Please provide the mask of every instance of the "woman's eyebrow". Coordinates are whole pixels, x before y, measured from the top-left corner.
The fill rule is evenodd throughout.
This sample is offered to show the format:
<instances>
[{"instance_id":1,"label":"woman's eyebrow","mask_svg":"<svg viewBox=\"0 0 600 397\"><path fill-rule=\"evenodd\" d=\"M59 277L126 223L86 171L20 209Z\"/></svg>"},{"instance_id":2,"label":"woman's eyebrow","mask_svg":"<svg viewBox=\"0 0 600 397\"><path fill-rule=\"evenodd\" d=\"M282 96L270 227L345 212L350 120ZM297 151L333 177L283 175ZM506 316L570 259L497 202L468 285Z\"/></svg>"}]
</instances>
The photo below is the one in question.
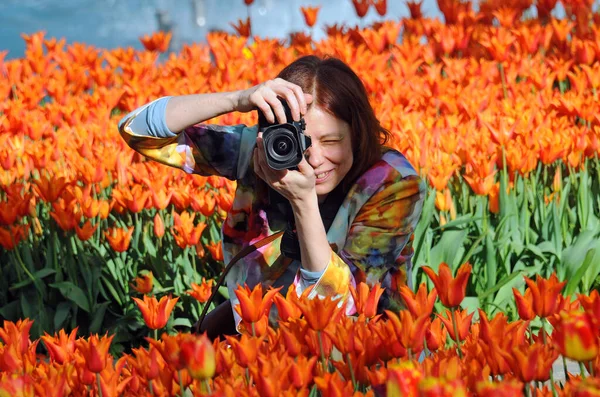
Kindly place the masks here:
<instances>
[{"instance_id":1,"label":"woman's eyebrow","mask_svg":"<svg viewBox=\"0 0 600 397\"><path fill-rule=\"evenodd\" d=\"M327 133L321 136L320 139L329 139L333 138L338 139L340 139L344 136L340 133L335 132L331 133Z\"/></svg>"}]
</instances>

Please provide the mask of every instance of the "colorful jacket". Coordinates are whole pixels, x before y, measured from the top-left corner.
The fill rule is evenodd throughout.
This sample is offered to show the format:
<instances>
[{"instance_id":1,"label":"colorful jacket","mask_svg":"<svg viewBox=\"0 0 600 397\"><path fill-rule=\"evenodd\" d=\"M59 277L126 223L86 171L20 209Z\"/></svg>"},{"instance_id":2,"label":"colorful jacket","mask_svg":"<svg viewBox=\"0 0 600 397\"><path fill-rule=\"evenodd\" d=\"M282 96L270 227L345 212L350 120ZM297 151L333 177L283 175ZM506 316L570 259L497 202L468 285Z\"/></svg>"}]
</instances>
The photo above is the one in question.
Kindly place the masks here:
<instances>
[{"instance_id":1,"label":"colorful jacket","mask_svg":"<svg viewBox=\"0 0 600 397\"><path fill-rule=\"evenodd\" d=\"M412 237L422 209L426 186L415 170L401 153L385 147L380 160L354 182L342 203L326 236L333 251L329 263L317 280L308 281L298 272L294 280L298 294L314 283L314 287L309 296L332 296L346 303L346 314L352 314L355 310L348 287L363 281L370 285L378 282L386 289L381 300L383 307L393 309L402 303L397 290L411 279ZM164 120L164 108L169 97L165 97L135 110L123 118L119 124L119 131L127 144L142 155L167 165L179 168L188 173L222 176L238 182L233 204L222 226L222 242L224 262L228 263L243 248L285 228L286 220L281 214L269 208L267 197L257 189L257 178L252 169L252 155L258 127L241 125L227 126L203 124L192 126L177 134L169 131ZM251 288L262 282L264 287L271 285L284 273L286 263L280 255L278 239L242 259L231 269L226 278L232 308L239 302L234 292L238 285L246 284ZM148 118L160 119L158 128L149 128ZM237 325L240 320L238 314L233 310Z\"/></svg>"}]
</instances>

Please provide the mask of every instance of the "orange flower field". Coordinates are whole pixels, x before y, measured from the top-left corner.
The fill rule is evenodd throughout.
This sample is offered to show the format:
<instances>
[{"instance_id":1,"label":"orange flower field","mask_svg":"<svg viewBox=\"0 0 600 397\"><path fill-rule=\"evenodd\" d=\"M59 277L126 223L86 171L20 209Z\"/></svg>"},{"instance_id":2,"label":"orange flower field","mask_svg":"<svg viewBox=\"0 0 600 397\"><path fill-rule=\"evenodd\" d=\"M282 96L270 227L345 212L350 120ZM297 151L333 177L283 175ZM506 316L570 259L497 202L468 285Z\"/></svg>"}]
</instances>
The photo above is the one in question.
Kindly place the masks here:
<instances>
[{"instance_id":1,"label":"orange flower field","mask_svg":"<svg viewBox=\"0 0 600 397\"><path fill-rule=\"evenodd\" d=\"M371 7L384 18L386 0L351 0L362 24L326 26L327 38L312 40L320 7L299 9L309 28L282 40L252 37L250 18L230 24L237 33L209 32L205 44L187 44L178 52L168 52L171 34L160 32L140 39L144 49L120 48L109 50L47 37L43 32L25 35L25 57L6 61L7 52L0 53L0 316L0 396L168 396L183 395L247 396L429 396L600 395L600 108L600 14L592 0L559 0L566 13L562 20L552 16L557 0L483 0L475 12L469 1L441 0L437 2L446 22L424 17L419 2L406 2L411 17L385 20L366 27L361 21ZM128 148L116 127L123 114L161 96L245 89L274 77L285 65L303 54L333 55L350 64L363 81L382 124L394 134L392 145L403 152L430 186L415 236L411 288L401 286L405 306L377 315L375 306L382 292L378 284L360 284L352 293L361 316L345 317L337 301L298 297L292 287L285 297L274 290L238 288L243 335L212 343L203 335L189 334L224 267L219 237L221 225L232 203L236 183L223 178L192 175L148 160ZM256 113L231 113L209 121L218 124L256 124ZM280 323L269 324L267 314L273 304L278 308ZM565 359L580 363L580 372L570 374ZM227 298L227 289L219 288L218 302Z\"/></svg>"}]
</instances>

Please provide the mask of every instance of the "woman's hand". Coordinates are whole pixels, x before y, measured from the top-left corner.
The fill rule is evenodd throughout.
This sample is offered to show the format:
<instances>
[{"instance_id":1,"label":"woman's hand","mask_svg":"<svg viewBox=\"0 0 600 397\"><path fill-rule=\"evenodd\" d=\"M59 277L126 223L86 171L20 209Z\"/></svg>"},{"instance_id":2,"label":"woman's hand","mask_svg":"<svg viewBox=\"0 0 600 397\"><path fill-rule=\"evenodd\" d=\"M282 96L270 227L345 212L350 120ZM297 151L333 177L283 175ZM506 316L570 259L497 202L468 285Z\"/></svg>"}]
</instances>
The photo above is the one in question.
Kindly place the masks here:
<instances>
[{"instance_id":1,"label":"woman's hand","mask_svg":"<svg viewBox=\"0 0 600 397\"><path fill-rule=\"evenodd\" d=\"M283 123L287 122L284 109L278 97L284 98L291 110L292 116L295 121L299 121L301 116L306 114L308 105L312 100L312 95L304 93L301 88L297 85L280 78L276 78L242 91L237 92L236 110L240 112L248 112L257 108L261 110L270 124L276 122Z\"/></svg>"},{"instance_id":2,"label":"woman's hand","mask_svg":"<svg viewBox=\"0 0 600 397\"><path fill-rule=\"evenodd\" d=\"M262 132L259 132L253 157L255 173L275 190L290 201L291 205L300 204L316 197L316 191L315 186L316 176L314 170L303 156L301 163L297 165L298 170L273 170L267 163L263 140L262 136Z\"/></svg>"}]
</instances>

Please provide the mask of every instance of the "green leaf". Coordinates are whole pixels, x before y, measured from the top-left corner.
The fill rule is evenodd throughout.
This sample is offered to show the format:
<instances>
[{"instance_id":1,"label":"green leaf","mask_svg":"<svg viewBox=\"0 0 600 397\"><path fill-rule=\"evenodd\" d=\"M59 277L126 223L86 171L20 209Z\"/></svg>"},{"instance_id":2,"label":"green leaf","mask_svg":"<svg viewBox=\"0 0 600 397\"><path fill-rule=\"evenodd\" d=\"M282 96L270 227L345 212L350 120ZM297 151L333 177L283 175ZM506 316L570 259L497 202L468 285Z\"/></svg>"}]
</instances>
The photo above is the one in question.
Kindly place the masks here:
<instances>
[{"instance_id":1,"label":"green leaf","mask_svg":"<svg viewBox=\"0 0 600 397\"><path fill-rule=\"evenodd\" d=\"M97 305L95 312L90 316L93 318L90 324L89 329L89 333L96 334L100 332L101 328L104 318L107 307L112 303L110 302L104 302Z\"/></svg>"},{"instance_id":2,"label":"green leaf","mask_svg":"<svg viewBox=\"0 0 600 397\"><path fill-rule=\"evenodd\" d=\"M517 271L503 278L501 281L478 296L480 300L483 300L495 292L499 290L505 285L506 285L517 277L523 274L523 271Z\"/></svg>"},{"instance_id":3,"label":"green leaf","mask_svg":"<svg viewBox=\"0 0 600 397\"><path fill-rule=\"evenodd\" d=\"M155 248L154 243L150 237L149 233L144 233L143 236L143 243L146 250L149 256L154 257L156 257L157 253L156 246Z\"/></svg>"},{"instance_id":4,"label":"green leaf","mask_svg":"<svg viewBox=\"0 0 600 397\"><path fill-rule=\"evenodd\" d=\"M584 260L581 266L577 270L573 276L569 278L565 290L565 296L571 296L574 292L586 272L592 263L592 261L596 253L596 249L591 248L587 252Z\"/></svg>"},{"instance_id":5,"label":"green leaf","mask_svg":"<svg viewBox=\"0 0 600 397\"><path fill-rule=\"evenodd\" d=\"M454 270L454 267L458 266L457 261L460 261L461 257L456 256L462 248L467 235L467 230L447 230L442 235L438 243L431 249L429 265L436 271L440 263L445 262Z\"/></svg>"},{"instance_id":6,"label":"green leaf","mask_svg":"<svg viewBox=\"0 0 600 397\"><path fill-rule=\"evenodd\" d=\"M218 290L218 291L221 295L227 299L229 299L229 294L228 290L226 286L220 286Z\"/></svg>"},{"instance_id":7,"label":"green leaf","mask_svg":"<svg viewBox=\"0 0 600 397\"><path fill-rule=\"evenodd\" d=\"M1 316L5 319L12 320L10 321L15 321L20 317L19 314L19 301L17 300L13 300L15 301L10 302L2 307L1 309L0 307L0 316Z\"/></svg>"},{"instance_id":8,"label":"green leaf","mask_svg":"<svg viewBox=\"0 0 600 397\"><path fill-rule=\"evenodd\" d=\"M53 320L55 329L61 329L71 310L72 304L68 302L60 302L57 306L54 318Z\"/></svg>"},{"instance_id":9,"label":"green leaf","mask_svg":"<svg viewBox=\"0 0 600 397\"><path fill-rule=\"evenodd\" d=\"M42 279L47 276L56 273L56 270L47 267L42 269L41 269L34 273L33 272L34 279ZM33 281L29 278L26 279L20 282L14 284L8 289L12 290L16 290L20 288L24 287L32 283Z\"/></svg>"},{"instance_id":10,"label":"green leaf","mask_svg":"<svg viewBox=\"0 0 600 397\"><path fill-rule=\"evenodd\" d=\"M463 300L460 305L463 309L467 310L468 314L475 312L474 319L474 321L478 319L478 309L481 307L479 298L474 296L468 296L463 299Z\"/></svg>"},{"instance_id":11,"label":"green leaf","mask_svg":"<svg viewBox=\"0 0 600 397\"><path fill-rule=\"evenodd\" d=\"M83 310L88 313L90 312L90 307L88 299L86 295L81 288L72 283L68 281L50 284L50 287L56 288L60 290L61 294L67 299L73 302Z\"/></svg>"},{"instance_id":12,"label":"green leaf","mask_svg":"<svg viewBox=\"0 0 600 397\"><path fill-rule=\"evenodd\" d=\"M188 318L180 317L178 318L177 318L172 321L172 325L173 327L177 327L182 326L190 328L192 327L191 321Z\"/></svg>"}]
</instances>

